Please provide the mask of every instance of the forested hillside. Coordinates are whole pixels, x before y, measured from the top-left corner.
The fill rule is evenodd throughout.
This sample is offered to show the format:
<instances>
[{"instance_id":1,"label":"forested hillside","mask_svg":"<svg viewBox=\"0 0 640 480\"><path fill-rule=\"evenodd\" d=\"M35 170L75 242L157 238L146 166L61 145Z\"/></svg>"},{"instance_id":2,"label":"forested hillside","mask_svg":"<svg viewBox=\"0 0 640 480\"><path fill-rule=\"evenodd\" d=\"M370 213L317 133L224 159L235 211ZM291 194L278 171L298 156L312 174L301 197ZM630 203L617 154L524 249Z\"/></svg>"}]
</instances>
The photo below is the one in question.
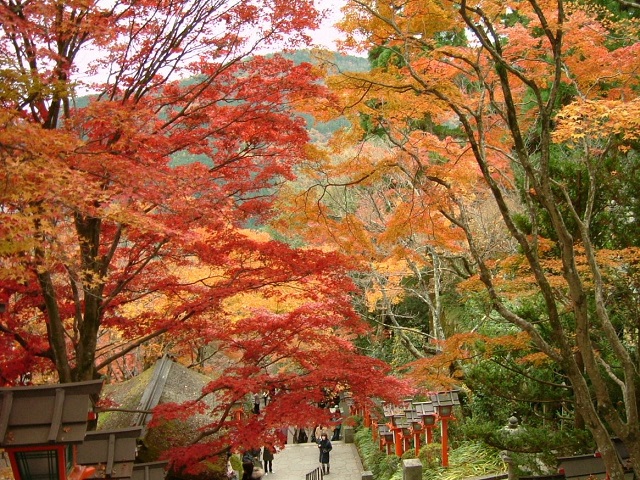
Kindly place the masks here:
<instances>
[{"instance_id":1,"label":"forested hillside","mask_svg":"<svg viewBox=\"0 0 640 480\"><path fill-rule=\"evenodd\" d=\"M303 63L319 64L328 63L330 67L339 71L344 71L363 72L369 70L369 62L366 58L349 55L345 55L335 52L323 52L321 55L310 50L298 50L292 53L282 53L284 57L290 60L296 65ZM307 129L312 141L316 143L325 143L330 137L334 133L339 129L348 127L349 123L346 119L341 117L325 121L317 121L312 115L307 113L297 112L298 115L305 119ZM195 161L207 163L207 158L203 155L195 155L189 152L180 152L173 155L172 165L177 166L187 164ZM87 98L79 99L79 105L86 105ZM185 80L185 84L190 84L193 80Z\"/></svg>"}]
</instances>

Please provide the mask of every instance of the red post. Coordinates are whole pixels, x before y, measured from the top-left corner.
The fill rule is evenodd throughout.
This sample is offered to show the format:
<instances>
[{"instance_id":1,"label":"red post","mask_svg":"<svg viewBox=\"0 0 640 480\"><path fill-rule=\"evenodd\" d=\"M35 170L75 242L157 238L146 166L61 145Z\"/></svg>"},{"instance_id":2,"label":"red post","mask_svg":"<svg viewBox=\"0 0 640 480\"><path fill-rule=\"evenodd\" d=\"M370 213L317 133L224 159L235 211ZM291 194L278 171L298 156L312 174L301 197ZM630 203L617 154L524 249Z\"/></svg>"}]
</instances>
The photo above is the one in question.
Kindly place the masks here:
<instances>
[{"instance_id":1,"label":"red post","mask_svg":"<svg viewBox=\"0 0 640 480\"><path fill-rule=\"evenodd\" d=\"M371 432L373 441L375 442L377 441L378 431L378 425L377 421L372 420L371 425Z\"/></svg>"},{"instance_id":2,"label":"red post","mask_svg":"<svg viewBox=\"0 0 640 480\"><path fill-rule=\"evenodd\" d=\"M396 456L401 457L403 453L403 445L404 441L403 437L402 430L401 428L393 428L394 436L395 452Z\"/></svg>"},{"instance_id":3,"label":"red post","mask_svg":"<svg viewBox=\"0 0 640 480\"><path fill-rule=\"evenodd\" d=\"M415 453L416 457L418 457L420 449L420 439L421 431L419 430L415 430L414 433Z\"/></svg>"},{"instance_id":4,"label":"red post","mask_svg":"<svg viewBox=\"0 0 640 480\"><path fill-rule=\"evenodd\" d=\"M403 437L403 452L405 452L411 448L411 436L410 432L405 433L405 432L402 433Z\"/></svg>"},{"instance_id":5,"label":"red post","mask_svg":"<svg viewBox=\"0 0 640 480\"><path fill-rule=\"evenodd\" d=\"M448 417L442 417L441 419L442 453L442 467L448 467Z\"/></svg>"},{"instance_id":6,"label":"red post","mask_svg":"<svg viewBox=\"0 0 640 480\"><path fill-rule=\"evenodd\" d=\"M243 410L240 408L238 408L233 411L233 414L236 421L241 421L243 414Z\"/></svg>"},{"instance_id":7,"label":"red post","mask_svg":"<svg viewBox=\"0 0 640 480\"><path fill-rule=\"evenodd\" d=\"M427 445L433 443L433 427L432 425L430 426L426 426L426 443Z\"/></svg>"}]
</instances>

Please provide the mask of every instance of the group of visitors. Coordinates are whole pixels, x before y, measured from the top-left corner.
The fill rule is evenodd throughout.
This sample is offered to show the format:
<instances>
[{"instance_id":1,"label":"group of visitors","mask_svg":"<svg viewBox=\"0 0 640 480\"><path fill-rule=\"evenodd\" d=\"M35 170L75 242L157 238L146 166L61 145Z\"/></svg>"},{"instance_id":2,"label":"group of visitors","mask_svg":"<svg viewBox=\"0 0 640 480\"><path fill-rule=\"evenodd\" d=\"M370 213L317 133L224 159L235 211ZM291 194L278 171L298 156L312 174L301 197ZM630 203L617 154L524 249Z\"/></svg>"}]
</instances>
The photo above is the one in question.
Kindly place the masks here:
<instances>
[{"instance_id":1,"label":"group of visitors","mask_svg":"<svg viewBox=\"0 0 640 480\"><path fill-rule=\"evenodd\" d=\"M319 461L324 475L328 475L330 471L330 453L332 449L331 440L340 440L340 410L338 404L339 398L337 397L329 402L332 422L335 427L328 427L318 426L314 428L303 428L294 430L293 441L299 443L305 443L311 440L317 444L319 451ZM273 464L275 449L272 445L266 445L262 449L258 448L247 450L242 457L242 475L241 480L258 480L273 472ZM261 406L266 407L276 392L265 392L261 394L253 394L253 414L260 414ZM229 455L227 466L227 477L234 480L238 480L237 474L232 468ZM327 408L326 403L320 406ZM286 428L283 433L286 437Z\"/></svg>"},{"instance_id":2,"label":"group of visitors","mask_svg":"<svg viewBox=\"0 0 640 480\"><path fill-rule=\"evenodd\" d=\"M328 437L331 441L335 441L340 440L341 428L341 414L338 406L329 408L331 415L331 425L325 426L319 425L314 428L310 427L306 428L296 428L293 433L293 442L298 443L319 442L322 432L326 433Z\"/></svg>"},{"instance_id":3,"label":"group of visitors","mask_svg":"<svg viewBox=\"0 0 640 480\"><path fill-rule=\"evenodd\" d=\"M249 450L244 453L242 459L242 470L243 468L242 480L256 480L261 478L269 473L273 473L273 462L275 450L272 446L264 446L262 450L258 448Z\"/></svg>"},{"instance_id":4,"label":"group of visitors","mask_svg":"<svg viewBox=\"0 0 640 480\"><path fill-rule=\"evenodd\" d=\"M273 396L277 393L276 389L272 389L271 391L267 392L262 392L261 394L257 393L253 394L253 410L252 408L253 413L258 414L260 413L261 407L266 407L269 403Z\"/></svg>"},{"instance_id":5,"label":"group of visitors","mask_svg":"<svg viewBox=\"0 0 640 480\"><path fill-rule=\"evenodd\" d=\"M257 480L261 479L269 473L273 474L273 464L275 449L270 446L265 446L261 449L257 448L248 450L242 455L242 475L241 480ZM319 461L324 475L330 474L330 453L332 449L332 445L330 440L326 431L318 427L320 430L316 441L319 451ZM234 480L238 480L237 473L232 469L229 453L227 464L227 478Z\"/></svg>"}]
</instances>

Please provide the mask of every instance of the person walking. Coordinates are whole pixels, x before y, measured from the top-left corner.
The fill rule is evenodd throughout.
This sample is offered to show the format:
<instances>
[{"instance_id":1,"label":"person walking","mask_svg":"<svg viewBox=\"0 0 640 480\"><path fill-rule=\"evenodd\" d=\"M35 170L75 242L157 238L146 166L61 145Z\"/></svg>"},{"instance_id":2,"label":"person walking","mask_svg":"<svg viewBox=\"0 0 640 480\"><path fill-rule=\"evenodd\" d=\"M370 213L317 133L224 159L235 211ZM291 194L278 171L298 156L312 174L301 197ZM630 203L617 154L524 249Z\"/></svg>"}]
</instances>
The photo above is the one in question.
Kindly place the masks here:
<instances>
[{"instance_id":1,"label":"person walking","mask_svg":"<svg viewBox=\"0 0 640 480\"><path fill-rule=\"evenodd\" d=\"M261 452L260 448L252 448L244 452L242 459L243 463L248 462L252 463L256 466L262 467L261 458Z\"/></svg>"},{"instance_id":2,"label":"person walking","mask_svg":"<svg viewBox=\"0 0 640 480\"><path fill-rule=\"evenodd\" d=\"M274 448L269 445L265 445L263 449L262 457L264 466L265 473L273 473L272 463L274 458Z\"/></svg>"},{"instance_id":3,"label":"person walking","mask_svg":"<svg viewBox=\"0 0 640 480\"><path fill-rule=\"evenodd\" d=\"M325 428L321 425L318 425L315 430L313 438L313 441L317 443L321 440L322 433L327 433Z\"/></svg>"},{"instance_id":4,"label":"person walking","mask_svg":"<svg viewBox=\"0 0 640 480\"><path fill-rule=\"evenodd\" d=\"M231 452L227 452L227 469L226 476L228 480L238 480L238 476L231 463L231 459L232 455Z\"/></svg>"},{"instance_id":5,"label":"person walking","mask_svg":"<svg viewBox=\"0 0 640 480\"><path fill-rule=\"evenodd\" d=\"M260 395L257 393L255 393L253 397L254 406L253 407L253 413L258 414L260 413Z\"/></svg>"},{"instance_id":6,"label":"person walking","mask_svg":"<svg viewBox=\"0 0 640 480\"><path fill-rule=\"evenodd\" d=\"M321 435L321 439L318 443L319 453L319 462L321 463L322 467L323 474L328 475L330 472L330 451L332 450L332 446L331 442L328 438L327 434L323 432Z\"/></svg>"},{"instance_id":7,"label":"person walking","mask_svg":"<svg viewBox=\"0 0 640 480\"><path fill-rule=\"evenodd\" d=\"M260 467L255 466L253 462L249 461L243 461L242 468L243 466L243 473L242 480L257 480L262 479L265 474L264 470Z\"/></svg>"},{"instance_id":8,"label":"person walking","mask_svg":"<svg viewBox=\"0 0 640 480\"><path fill-rule=\"evenodd\" d=\"M333 432L331 438L330 436L331 441L336 441L340 440L341 422L342 421L340 407L336 405L330 409L332 415L331 419L334 426Z\"/></svg>"}]
</instances>

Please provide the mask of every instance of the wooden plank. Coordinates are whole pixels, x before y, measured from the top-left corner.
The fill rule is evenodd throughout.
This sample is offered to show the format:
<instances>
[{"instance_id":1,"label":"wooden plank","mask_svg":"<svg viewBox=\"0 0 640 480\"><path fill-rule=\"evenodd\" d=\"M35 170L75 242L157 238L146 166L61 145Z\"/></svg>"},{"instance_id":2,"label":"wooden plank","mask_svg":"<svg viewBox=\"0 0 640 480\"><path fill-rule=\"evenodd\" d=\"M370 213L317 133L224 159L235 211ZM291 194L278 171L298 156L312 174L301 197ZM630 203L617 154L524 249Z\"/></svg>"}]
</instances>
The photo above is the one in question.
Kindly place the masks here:
<instances>
[{"instance_id":1,"label":"wooden plank","mask_svg":"<svg viewBox=\"0 0 640 480\"><path fill-rule=\"evenodd\" d=\"M114 469L115 447L116 439L115 434L111 433L108 439L107 454L106 471L106 475L111 477Z\"/></svg>"},{"instance_id":2,"label":"wooden plank","mask_svg":"<svg viewBox=\"0 0 640 480\"><path fill-rule=\"evenodd\" d=\"M50 427L48 437L47 439L49 443L53 443L57 440L60 429L62 425L62 418L64 409L65 391L63 388L57 388L55 392L55 398Z\"/></svg>"},{"instance_id":3,"label":"wooden plank","mask_svg":"<svg viewBox=\"0 0 640 480\"><path fill-rule=\"evenodd\" d=\"M10 391L6 391L1 394L2 402L2 407L0 411L0 442L3 442L6 435L9 423L9 419L12 408L13 402L13 393Z\"/></svg>"}]
</instances>

